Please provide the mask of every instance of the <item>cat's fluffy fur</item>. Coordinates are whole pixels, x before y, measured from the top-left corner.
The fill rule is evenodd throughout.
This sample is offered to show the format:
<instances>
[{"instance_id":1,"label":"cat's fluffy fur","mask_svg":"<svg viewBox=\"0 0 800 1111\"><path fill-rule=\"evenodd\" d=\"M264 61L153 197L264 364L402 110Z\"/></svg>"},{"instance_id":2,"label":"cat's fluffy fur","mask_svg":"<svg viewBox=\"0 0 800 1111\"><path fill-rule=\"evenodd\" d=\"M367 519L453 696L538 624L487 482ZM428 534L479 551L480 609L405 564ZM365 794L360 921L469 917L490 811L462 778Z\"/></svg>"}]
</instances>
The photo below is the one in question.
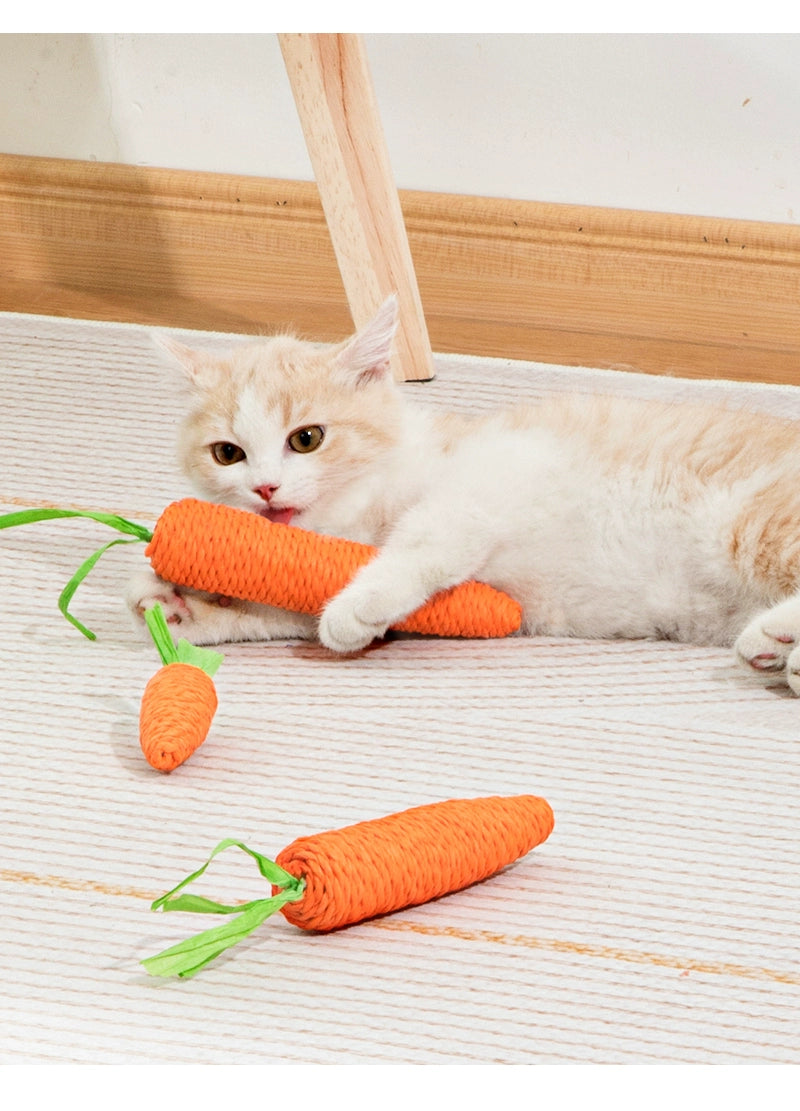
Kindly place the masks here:
<instances>
[{"instance_id":1,"label":"cat's fluffy fur","mask_svg":"<svg viewBox=\"0 0 800 1111\"><path fill-rule=\"evenodd\" d=\"M183 467L203 497L321 532L379 545L381 552L325 609L319 620L246 603L173 589L147 573L130 586L129 603L137 613L159 599L182 634L199 643L316 635L328 647L341 654L362 649L435 592L472 577L504 590L523 604L525 633L603 638L667 638L701 644L737 643L738 656L759 674L783 675L800 694L800 433L791 424L744 412L607 398L565 397L473 419L441 414L411 403L392 380L388 361L397 316L392 298L364 330L337 348L322 348L285 336L240 347L225 360L167 343L188 376L193 397L179 439ZM322 443L310 451L293 450L289 437L303 429L323 430ZM218 460L220 443L236 460Z\"/></svg>"}]
</instances>

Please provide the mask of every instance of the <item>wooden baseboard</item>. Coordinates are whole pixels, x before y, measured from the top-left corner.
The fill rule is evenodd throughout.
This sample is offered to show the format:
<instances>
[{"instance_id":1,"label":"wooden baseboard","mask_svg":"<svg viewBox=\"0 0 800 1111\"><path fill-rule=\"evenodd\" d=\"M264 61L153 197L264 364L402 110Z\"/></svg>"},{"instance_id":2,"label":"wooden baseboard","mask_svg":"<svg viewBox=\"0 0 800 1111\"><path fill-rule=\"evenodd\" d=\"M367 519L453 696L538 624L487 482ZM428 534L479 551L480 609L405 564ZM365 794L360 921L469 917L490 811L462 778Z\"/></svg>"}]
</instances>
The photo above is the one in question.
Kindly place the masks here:
<instances>
[{"instance_id":1,"label":"wooden baseboard","mask_svg":"<svg viewBox=\"0 0 800 1111\"><path fill-rule=\"evenodd\" d=\"M681 375L800 384L800 228L787 225L404 191L400 197L434 350ZM349 312L314 183L0 155L0 306L2 310L258 334L289 327L317 340L337 340L351 331Z\"/></svg>"}]
</instances>

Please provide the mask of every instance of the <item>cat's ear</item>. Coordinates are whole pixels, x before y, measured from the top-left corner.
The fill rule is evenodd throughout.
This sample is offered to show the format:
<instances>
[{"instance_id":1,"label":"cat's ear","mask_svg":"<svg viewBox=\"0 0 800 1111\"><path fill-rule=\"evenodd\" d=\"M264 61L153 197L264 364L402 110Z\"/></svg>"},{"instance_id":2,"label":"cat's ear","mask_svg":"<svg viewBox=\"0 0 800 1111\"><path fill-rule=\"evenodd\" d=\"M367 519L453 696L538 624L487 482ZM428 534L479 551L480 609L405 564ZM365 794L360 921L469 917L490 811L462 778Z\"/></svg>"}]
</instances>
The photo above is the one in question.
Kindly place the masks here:
<instances>
[{"instance_id":1,"label":"cat's ear","mask_svg":"<svg viewBox=\"0 0 800 1111\"><path fill-rule=\"evenodd\" d=\"M157 346L168 353L184 372L190 383L202 387L210 384L210 380L214 377L218 361L210 353L196 350L182 343L163 333L151 333L153 340Z\"/></svg>"},{"instance_id":2,"label":"cat's ear","mask_svg":"<svg viewBox=\"0 0 800 1111\"><path fill-rule=\"evenodd\" d=\"M384 302L372 320L349 340L339 352L336 358L337 369L344 372L351 383L358 386L391 377L390 362L393 341L398 322L398 309L396 295L392 294Z\"/></svg>"}]
</instances>

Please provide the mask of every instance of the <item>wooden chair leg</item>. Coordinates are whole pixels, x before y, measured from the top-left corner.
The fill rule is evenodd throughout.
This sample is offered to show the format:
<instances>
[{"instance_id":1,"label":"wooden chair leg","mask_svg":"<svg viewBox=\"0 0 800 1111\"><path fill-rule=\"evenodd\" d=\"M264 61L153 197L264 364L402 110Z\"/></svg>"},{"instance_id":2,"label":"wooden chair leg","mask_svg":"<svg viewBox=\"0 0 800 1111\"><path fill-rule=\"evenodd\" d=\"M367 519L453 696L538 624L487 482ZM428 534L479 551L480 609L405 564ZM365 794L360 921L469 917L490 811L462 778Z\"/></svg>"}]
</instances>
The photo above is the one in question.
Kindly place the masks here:
<instances>
[{"instance_id":1,"label":"wooden chair leg","mask_svg":"<svg viewBox=\"0 0 800 1111\"><path fill-rule=\"evenodd\" d=\"M430 345L398 195L392 177L388 154L372 85L362 36L354 34L279 34L279 40L353 320L358 329L366 323L389 294L396 291L399 304L399 323L392 370L398 380L426 380L435 376Z\"/></svg>"}]
</instances>

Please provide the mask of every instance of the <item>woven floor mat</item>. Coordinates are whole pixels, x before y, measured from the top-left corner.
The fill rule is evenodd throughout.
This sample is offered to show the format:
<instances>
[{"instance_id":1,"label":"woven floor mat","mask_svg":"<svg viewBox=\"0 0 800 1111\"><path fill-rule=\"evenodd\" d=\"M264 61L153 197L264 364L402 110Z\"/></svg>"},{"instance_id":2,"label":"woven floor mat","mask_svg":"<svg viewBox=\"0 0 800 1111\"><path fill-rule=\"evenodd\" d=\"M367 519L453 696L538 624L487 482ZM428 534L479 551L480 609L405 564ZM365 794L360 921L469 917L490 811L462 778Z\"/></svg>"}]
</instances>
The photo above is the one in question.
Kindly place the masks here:
<instances>
[{"instance_id":1,"label":"woven floor mat","mask_svg":"<svg viewBox=\"0 0 800 1111\"><path fill-rule=\"evenodd\" d=\"M221 704L209 738L188 763L167 777L150 770L138 749L137 718L140 693L158 661L120 602L125 579L144 559L141 546L113 548L77 593L72 608L98 635L91 643L61 618L56 605L61 588L86 555L108 538L99 524L59 520L0 533L1 647L0 1062L191 1063L760 1063L797 1061L800 1050L800 958L797 942L800 817L800 704L784 692L752 686L732 665L729 651L662 644L515 638L496 642L399 638L359 658L338 661L313 644L230 645L217 679ZM551 839L493 879L433 903L328 935L307 935L277 917L191 980L152 980L137 962L210 923L196 915L153 915L149 902L202 863L218 840L233 836L271 856L295 837L443 798L526 792L545 796L556 813ZM143 327L0 314L2 465L0 509L62 504L118 513L150 525L167 503L190 492L174 464L178 388ZM403 387L433 403L470 411L559 390L716 398L800 418L800 390L689 381L440 355L436 381ZM224 899L255 898L264 886L243 861L221 858L207 874L206 891ZM195 334L194 342L217 348L240 338Z\"/></svg>"}]
</instances>

